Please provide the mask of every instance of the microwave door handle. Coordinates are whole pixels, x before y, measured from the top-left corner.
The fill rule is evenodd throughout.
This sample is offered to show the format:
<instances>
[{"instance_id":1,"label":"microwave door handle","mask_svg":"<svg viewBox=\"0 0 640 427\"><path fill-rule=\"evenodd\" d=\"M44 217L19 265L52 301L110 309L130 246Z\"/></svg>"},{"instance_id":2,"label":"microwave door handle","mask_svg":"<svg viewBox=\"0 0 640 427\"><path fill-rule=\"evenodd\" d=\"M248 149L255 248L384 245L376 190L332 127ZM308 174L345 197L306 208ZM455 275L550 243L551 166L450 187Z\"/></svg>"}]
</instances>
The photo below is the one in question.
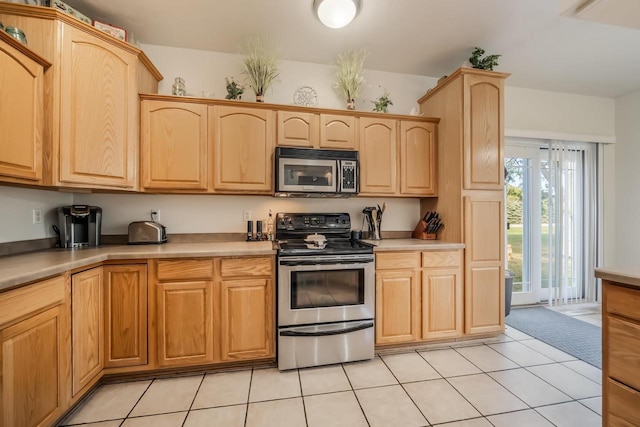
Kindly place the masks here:
<instances>
[{"instance_id":1,"label":"microwave door handle","mask_svg":"<svg viewBox=\"0 0 640 427\"><path fill-rule=\"evenodd\" d=\"M336 335L344 334L366 329L372 328L374 326L373 322L366 322L352 327L346 328L342 328L319 331L313 332L290 330L280 332L280 336L303 337L314 337Z\"/></svg>"}]
</instances>

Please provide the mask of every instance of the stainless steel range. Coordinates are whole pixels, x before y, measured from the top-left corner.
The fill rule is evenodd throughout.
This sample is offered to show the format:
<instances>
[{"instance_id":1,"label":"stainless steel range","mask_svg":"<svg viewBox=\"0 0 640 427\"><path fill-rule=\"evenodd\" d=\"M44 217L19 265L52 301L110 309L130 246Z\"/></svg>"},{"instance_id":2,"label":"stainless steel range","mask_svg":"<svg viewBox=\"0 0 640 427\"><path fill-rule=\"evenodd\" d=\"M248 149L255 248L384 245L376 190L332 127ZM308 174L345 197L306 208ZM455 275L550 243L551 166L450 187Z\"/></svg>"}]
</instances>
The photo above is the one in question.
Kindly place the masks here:
<instances>
[{"instance_id":1,"label":"stainless steel range","mask_svg":"<svg viewBox=\"0 0 640 427\"><path fill-rule=\"evenodd\" d=\"M349 214L342 213L300 214L278 213L276 221L276 237L279 242L278 261L278 368L282 370L374 358L375 277L373 247L365 243L350 240L351 223Z\"/></svg>"}]
</instances>

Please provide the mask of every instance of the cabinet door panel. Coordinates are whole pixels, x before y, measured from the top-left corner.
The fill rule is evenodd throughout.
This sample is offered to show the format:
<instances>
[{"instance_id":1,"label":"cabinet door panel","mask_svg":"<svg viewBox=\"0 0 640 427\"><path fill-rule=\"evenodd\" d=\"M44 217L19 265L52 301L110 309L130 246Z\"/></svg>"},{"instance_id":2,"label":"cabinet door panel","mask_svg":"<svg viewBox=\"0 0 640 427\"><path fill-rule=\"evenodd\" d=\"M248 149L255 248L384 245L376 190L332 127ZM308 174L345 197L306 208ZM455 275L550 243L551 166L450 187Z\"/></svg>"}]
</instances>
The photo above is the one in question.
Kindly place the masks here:
<instances>
[{"instance_id":1,"label":"cabinet door panel","mask_svg":"<svg viewBox=\"0 0 640 427\"><path fill-rule=\"evenodd\" d=\"M114 367L143 365L147 363L147 271L146 265L104 266L105 282L105 364L105 368Z\"/></svg>"},{"instance_id":2,"label":"cabinet door panel","mask_svg":"<svg viewBox=\"0 0 640 427\"><path fill-rule=\"evenodd\" d=\"M271 279L248 279L246 280L221 280L221 326L222 334L220 338L223 360L235 360L274 356L273 326L275 321L273 311L273 292Z\"/></svg>"},{"instance_id":3,"label":"cabinet door panel","mask_svg":"<svg viewBox=\"0 0 640 427\"><path fill-rule=\"evenodd\" d=\"M376 271L376 344L388 344L414 341L418 339L420 324L419 319L420 307L419 284L419 272L412 270L402 271Z\"/></svg>"},{"instance_id":4,"label":"cabinet door panel","mask_svg":"<svg viewBox=\"0 0 640 427\"><path fill-rule=\"evenodd\" d=\"M161 366L184 365L204 363L209 363L213 361L213 337L212 282L185 282L183 283L169 283L157 285L157 342L158 362Z\"/></svg>"},{"instance_id":5,"label":"cabinet door panel","mask_svg":"<svg viewBox=\"0 0 640 427\"><path fill-rule=\"evenodd\" d=\"M58 306L23 321L0 332L0 341L1 379L0 386L2 426L22 426L51 425L64 409L65 401L64 393L63 358L69 356L63 346L64 322L64 306Z\"/></svg>"},{"instance_id":6,"label":"cabinet door panel","mask_svg":"<svg viewBox=\"0 0 640 427\"><path fill-rule=\"evenodd\" d=\"M102 266L72 275L72 344L73 392L74 396L97 377L102 371L104 364L103 359L104 325L103 316L103 273Z\"/></svg>"},{"instance_id":7,"label":"cabinet door panel","mask_svg":"<svg viewBox=\"0 0 640 427\"><path fill-rule=\"evenodd\" d=\"M431 123L425 123L401 121L400 146L401 171L400 186L400 193L423 196L435 196L437 179L436 172L437 157L436 156L436 126Z\"/></svg>"},{"instance_id":8,"label":"cabinet door panel","mask_svg":"<svg viewBox=\"0 0 640 427\"><path fill-rule=\"evenodd\" d=\"M319 115L312 113L295 112L287 111L279 111L277 114L277 145L282 146L287 146L311 148L319 146Z\"/></svg>"},{"instance_id":9,"label":"cabinet door panel","mask_svg":"<svg viewBox=\"0 0 640 427\"><path fill-rule=\"evenodd\" d=\"M612 427L631 427L640 425L640 411L637 410L640 406L640 393L635 390L609 378L606 378L605 388L608 392L605 391L603 398L603 410L606 410L603 414L603 426Z\"/></svg>"},{"instance_id":10,"label":"cabinet door panel","mask_svg":"<svg viewBox=\"0 0 640 427\"><path fill-rule=\"evenodd\" d=\"M461 271L457 269L425 269L422 274L422 339L448 338L462 336L463 303Z\"/></svg>"},{"instance_id":11,"label":"cabinet door panel","mask_svg":"<svg viewBox=\"0 0 640 427\"><path fill-rule=\"evenodd\" d=\"M0 42L0 83L2 87L2 96L0 96L0 123L5 124L0 127L0 177L8 177L27 180L27 182L35 183L41 180L43 167L42 162L43 114L43 67L22 54L7 44Z\"/></svg>"},{"instance_id":12,"label":"cabinet door panel","mask_svg":"<svg viewBox=\"0 0 640 427\"><path fill-rule=\"evenodd\" d=\"M640 349L640 325L634 322L610 316L609 317L603 335L608 348L608 358L605 362L608 366L608 376L636 389L640 389L640 371L636 369L629 368L640 366L640 357L637 350Z\"/></svg>"},{"instance_id":13,"label":"cabinet door panel","mask_svg":"<svg viewBox=\"0 0 640 427\"><path fill-rule=\"evenodd\" d=\"M356 150L356 118L352 116L342 115L320 114L320 148L347 149L352 150Z\"/></svg>"},{"instance_id":14,"label":"cabinet door panel","mask_svg":"<svg viewBox=\"0 0 640 427\"><path fill-rule=\"evenodd\" d=\"M136 60L135 56L65 24L63 33L60 102L60 179L63 183L126 188L133 188L135 184L137 157L138 96L136 88Z\"/></svg>"},{"instance_id":15,"label":"cabinet door panel","mask_svg":"<svg viewBox=\"0 0 640 427\"><path fill-rule=\"evenodd\" d=\"M397 134L396 129L397 125L395 120L385 119L359 118L360 150L360 194L394 194L398 191L397 180Z\"/></svg>"},{"instance_id":16,"label":"cabinet door panel","mask_svg":"<svg viewBox=\"0 0 640 427\"><path fill-rule=\"evenodd\" d=\"M245 191L253 193L271 193L273 186L273 178L272 174L273 162L274 124L274 111L241 107L215 106L209 108L209 122L210 128L209 135L213 138L214 150L214 157L213 186L216 191Z\"/></svg>"},{"instance_id":17,"label":"cabinet door panel","mask_svg":"<svg viewBox=\"0 0 640 427\"><path fill-rule=\"evenodd\" d=\"M141 127L142 187L153 189L180 189L207 190L207 158L208 154L207 123L207 105L147 100L143 100L141 106Z\"/></svg>"}]
</instances>

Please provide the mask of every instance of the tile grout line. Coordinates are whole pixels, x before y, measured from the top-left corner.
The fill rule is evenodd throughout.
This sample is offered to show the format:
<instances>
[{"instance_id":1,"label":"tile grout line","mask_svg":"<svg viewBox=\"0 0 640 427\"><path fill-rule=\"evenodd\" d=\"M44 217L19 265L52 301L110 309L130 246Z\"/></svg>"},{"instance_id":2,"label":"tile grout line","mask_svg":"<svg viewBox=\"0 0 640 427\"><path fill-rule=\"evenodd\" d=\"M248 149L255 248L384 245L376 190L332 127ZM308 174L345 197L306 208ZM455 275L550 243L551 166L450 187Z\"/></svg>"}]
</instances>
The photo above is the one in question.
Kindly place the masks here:
<instances>
[{"instance_id":1,"label":"tile grout line","mask_svg":"<svg viewBox=\"0 0 640 427\"><path fill-rule=\"evenodd\" d=\"M135 404L133 405L131 409L124 418L123 423L127 420L135 408L140 402L146 393L150 388L152 384L156 381L156 378L153 378L147 387L137 400Z\"/></svg>"},{"instance_id":2,"label":"tile grout line","mask_svg":"<svg viewBox=\"0 0 640 427\"><path fill-rule=\"evenodd\" d=\"M371 424L368 419L367 415L357 395L356 391L353 387L351 380L348 375L344 366L344 363L339 364L342 368L344 374L351 388L351 391L356 399L357 402L365 419L365 421L369 427L371 426Z\"/></svg>"},{"instance_id":3,"label":"tile grout line","mask_svg":"<svg viewBox=\"0 0 640 427\"><path fill-rule=\"evenodd\" d=\"M250 377L249 386L247 394L246 406L245 413L245 417L243 426L246 427L248 418L249 401L251 392L253 376L255 368L251 368L251 372Z\"/></svg>"},{"instance_id":4,"label":"tile grout line","mask_svg":"<svg viewBox=\"0 0 640 427\"><path fill-rule=\"evenodd\" d=\"M305 425L308 427L308 420L306 411L306 407L302 385L300 373L300 369L296 369L297 375L298 377L298 381L300 389L300 396L302 401L304 417L305 419Z\"/></svg>"},{"instance_id":5,"label":"tile grout line","mask_svg":"<svg viewBox=\"0 0 640 427\"><path fill-rule=\"evenodd\" d=\"M186 424L187 419L193 407L193 405L196 399L201 388L205 378L207 374L205 372L202 376L201 380L191 402L181 426L182 427Z\"/></svg>"}]
</instances>

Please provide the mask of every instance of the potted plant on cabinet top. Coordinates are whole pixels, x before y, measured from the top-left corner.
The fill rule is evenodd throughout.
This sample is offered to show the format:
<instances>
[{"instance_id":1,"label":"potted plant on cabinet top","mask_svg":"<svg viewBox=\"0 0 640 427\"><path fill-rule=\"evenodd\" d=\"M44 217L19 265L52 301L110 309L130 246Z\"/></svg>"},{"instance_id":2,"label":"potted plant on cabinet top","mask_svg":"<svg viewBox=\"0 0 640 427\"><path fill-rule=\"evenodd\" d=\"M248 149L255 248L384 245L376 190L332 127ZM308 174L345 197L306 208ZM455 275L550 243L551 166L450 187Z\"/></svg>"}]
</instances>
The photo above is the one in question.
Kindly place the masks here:
<instances>
[{"instance_id":1,"label":"potted plant on cabinet top","mask_svg":"<svg viewBox=\"0 0 640 427\"><path fill-rule=\"evenodd\" d=\"M497 61L501 55L489 55L481 59L480 57L485 54L485 50L478 47L475 47L469 60L473 68L491 71L493 71L493 67L499 65Z\"/></svg>"},{"instance_id":2,"label":"potted plant on cabinet top","mask_svg":"<svg viewBox=\"0 0 640 427\"><path fill-rule=\"evenodd\" d=\"M385 89L383 95L379 97L376 101L370 101L375 104L374 105L373 111L387 113L388 111L388 107L393 104L393 103L389 97L390 93Z\"/></svg>"},{"instance_id":3,"label":"potted plant on cabinet top","mask_svg":"<svg viewBox=\"0 0 640 427\"><path fill-rule=\"evenodd\" d=\"M242 95L244 91L244 86L236 82L232 76L231 81L225 77L227 94L224 99L240 100Z\"/></svg>"},{"instance_id":4,"label":"potted plant on cabinet top","mask_svg":"<svg viewBox=\"0 0 640 427\"><path fill-rule=\"evenodd\" d=\"M364 62L369 53L364 49L360 49L345 53L339 54L336 63L338 69L336 73L336 80L334 85L334 89L338 95L345 99L347 103L347 109L351 110L355 110L355 100L359 95L364 79L362 73Z\"/></svg>"},{"instance_id":5,"label":"potted plant on cabinet top","mask_svg":"<svg viewBox=\"0 0 640 427\"><path fill-rule=\"evenodd\" d=\"M248 82L255 94L257 102L264 102L264 95L266 91L271 85L275 78L279 75L279 71L277 67L277 60L273 44L270 40L258 38L251 38L246 40L244 47L244 53L242 57L244 68L243 74L247 76Z\"/></svg>"}]
</instances>

